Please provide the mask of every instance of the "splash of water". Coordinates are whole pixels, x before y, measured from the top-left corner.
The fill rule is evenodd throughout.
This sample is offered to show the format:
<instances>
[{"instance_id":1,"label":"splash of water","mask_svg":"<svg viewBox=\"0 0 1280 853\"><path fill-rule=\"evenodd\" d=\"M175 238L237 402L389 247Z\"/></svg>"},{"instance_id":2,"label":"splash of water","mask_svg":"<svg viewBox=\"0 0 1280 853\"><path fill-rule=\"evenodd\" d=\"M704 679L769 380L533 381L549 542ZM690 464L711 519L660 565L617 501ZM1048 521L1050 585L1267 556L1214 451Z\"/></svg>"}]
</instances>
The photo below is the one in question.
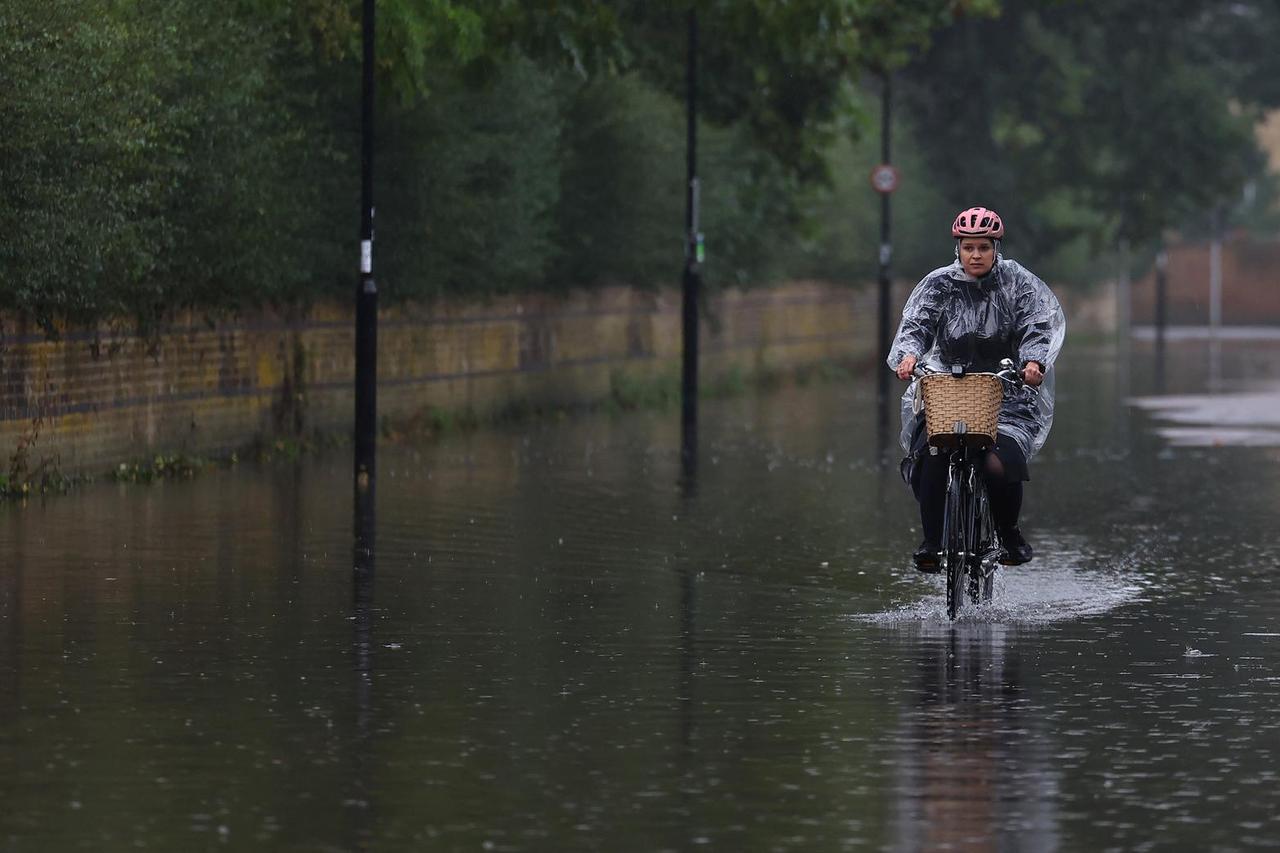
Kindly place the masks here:
<instances>
[{"instance_id":1,"label":"splash of water","mask_svg":"<svg viewBox=\"0 0 1280 853\"><path fill-rule=\"evenodd\" d=\"M1027 566L1014 569L1002 568L996 572L993 599L985 604L966 604L954 622L946 616L944 580L940 577L931 578L933 591L922 599L886 611L855 615L855 619L889 627L920 623L947 626L955 624L1045 623L1096 616L1140 600L1145 591L1143 578L1132 569L1093 565L1079 553L1071 551L1052 555Z\"/></svg>"}]
</instances>

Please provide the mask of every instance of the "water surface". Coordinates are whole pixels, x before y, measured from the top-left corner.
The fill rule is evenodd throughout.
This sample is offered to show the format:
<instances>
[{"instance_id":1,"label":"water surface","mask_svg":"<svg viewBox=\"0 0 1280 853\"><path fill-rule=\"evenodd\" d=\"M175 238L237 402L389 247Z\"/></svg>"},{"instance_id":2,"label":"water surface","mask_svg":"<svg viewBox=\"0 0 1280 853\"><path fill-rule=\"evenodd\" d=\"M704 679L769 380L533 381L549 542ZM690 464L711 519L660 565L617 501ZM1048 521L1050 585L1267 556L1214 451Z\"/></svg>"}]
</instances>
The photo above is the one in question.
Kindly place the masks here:
<instances>
[{"instance_id":1,"label":"water surface","mask_svg":"<svg viewBox=\"0 0 1280 853\"><path fill-rule=\"evenodd\" d=\"M1274 578L1280 555L1280 449L1266 443L1173 441L1168 407L1131 400L1263 393L1280 375L1280 346L1233 340L1207 373L1205 342L1181 341L1158 372L1143 348L1130 354L1069 348L1060 367L1058 423L1029 483L1024 528L1040 556L998 576L995 601L946 621L940 582L908 570L919 522L876 420L871 377L704 404L697 484L681 489L677 412L583 417L455 436L426 446L382 446L373 579L354 584L350 460L340 454L144 487L102 485L2 513L7 555L0 572L0 843L6 849L541 850L1053 850L1238 849L1274 845L1279 833L1280 596Z\"/></svg>"}]
</instances>

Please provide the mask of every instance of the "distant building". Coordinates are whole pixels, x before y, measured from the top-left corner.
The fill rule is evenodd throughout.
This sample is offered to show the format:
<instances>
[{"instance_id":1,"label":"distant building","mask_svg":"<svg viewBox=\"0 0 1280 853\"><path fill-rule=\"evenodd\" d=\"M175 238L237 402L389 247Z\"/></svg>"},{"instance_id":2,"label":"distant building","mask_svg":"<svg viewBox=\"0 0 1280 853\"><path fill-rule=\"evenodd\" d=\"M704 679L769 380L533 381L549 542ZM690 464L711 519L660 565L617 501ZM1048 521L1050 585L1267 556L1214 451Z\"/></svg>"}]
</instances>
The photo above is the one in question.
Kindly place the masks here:
<instances>
[{"instance_id":1,"label":"distant building","mask_svg":"<svg viewBox=\"0 0 1280 853\"><path fill-rule=\"evenodd\" d=\"M1276 110L1269 113L1259 126L1257 134L1260 145L1268 154L1269 166L1270 171L1280 173L1280 110Z\"/></svg>"}]
</instances>

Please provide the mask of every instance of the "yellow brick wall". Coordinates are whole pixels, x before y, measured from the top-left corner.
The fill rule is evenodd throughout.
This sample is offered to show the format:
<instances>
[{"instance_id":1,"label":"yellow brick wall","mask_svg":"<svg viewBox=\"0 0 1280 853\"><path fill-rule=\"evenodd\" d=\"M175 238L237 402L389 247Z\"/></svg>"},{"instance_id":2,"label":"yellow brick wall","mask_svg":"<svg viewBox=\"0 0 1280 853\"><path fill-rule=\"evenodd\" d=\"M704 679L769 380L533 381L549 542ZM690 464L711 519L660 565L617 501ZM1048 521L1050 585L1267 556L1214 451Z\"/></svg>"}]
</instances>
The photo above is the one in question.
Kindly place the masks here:
<instances>
[{"instance_id":1,"label":"yellow brick wall","mask_svg":"<svg viewBox=\"0 0 1280 853\"><path fill-rule=\"evenodd\" d=\"M326 304L297 317L264 312L234 320L210 321L198 315L180 317L153 341L142 340L114 326L66 330L56 341L17 319L0 317L0 437L7 462L24 443L29 468L44 463L68 474L101 471L117 463L169 452L204 454L232 451L260 437L350 429L353 408L354 340L352 312L341 306ZM615 372L644 378L676 373L680 357L680 294L673 291L648 292L614 288L562 297L539 295L500 298L484 303L442 302L384 309L379 316L379 413L386 420L406 419L431 408L493 410L515 402L558 405L588 402L606 395ZM709 378L730 369L779 369L828 360L869 359L874 343L872 293L817 283L795 283L772 290L725 292L710 301L702 333L702 371Z\"/></svg>"}]
</instances>

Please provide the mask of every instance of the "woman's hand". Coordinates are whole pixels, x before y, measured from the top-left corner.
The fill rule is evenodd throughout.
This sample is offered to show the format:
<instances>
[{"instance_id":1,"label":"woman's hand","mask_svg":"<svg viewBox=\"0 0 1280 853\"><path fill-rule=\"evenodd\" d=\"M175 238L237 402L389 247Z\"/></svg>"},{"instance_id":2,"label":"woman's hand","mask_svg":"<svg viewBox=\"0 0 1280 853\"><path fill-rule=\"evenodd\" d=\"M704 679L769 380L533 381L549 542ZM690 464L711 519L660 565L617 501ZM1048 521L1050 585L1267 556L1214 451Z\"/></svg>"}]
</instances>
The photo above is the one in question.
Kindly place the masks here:
<instances>
[{"instance_id":1,"label":"woman's hand","mask_svg":"<svg viewBox=\"0 0 1280 853\"><path fill-rule=\"evenodd\" d=\"M918 359L915 355L908 355L899 363L895 370L899 379L904 380L910 380Z\"/></svg>"},{"instance_id":2,"label":"woman's hand","mask_svg":"<svg viewBox=\"0 0 1280 853\"><path fill-rule=\"evenodd\" d=\"M1044 379L1044 374L1042 365L1035 361L1029 361L1024 366L1022 372L1022 378L1025 383L1033 387L1037 387L1041 385Z\"/></svg>"}]
</instances>

